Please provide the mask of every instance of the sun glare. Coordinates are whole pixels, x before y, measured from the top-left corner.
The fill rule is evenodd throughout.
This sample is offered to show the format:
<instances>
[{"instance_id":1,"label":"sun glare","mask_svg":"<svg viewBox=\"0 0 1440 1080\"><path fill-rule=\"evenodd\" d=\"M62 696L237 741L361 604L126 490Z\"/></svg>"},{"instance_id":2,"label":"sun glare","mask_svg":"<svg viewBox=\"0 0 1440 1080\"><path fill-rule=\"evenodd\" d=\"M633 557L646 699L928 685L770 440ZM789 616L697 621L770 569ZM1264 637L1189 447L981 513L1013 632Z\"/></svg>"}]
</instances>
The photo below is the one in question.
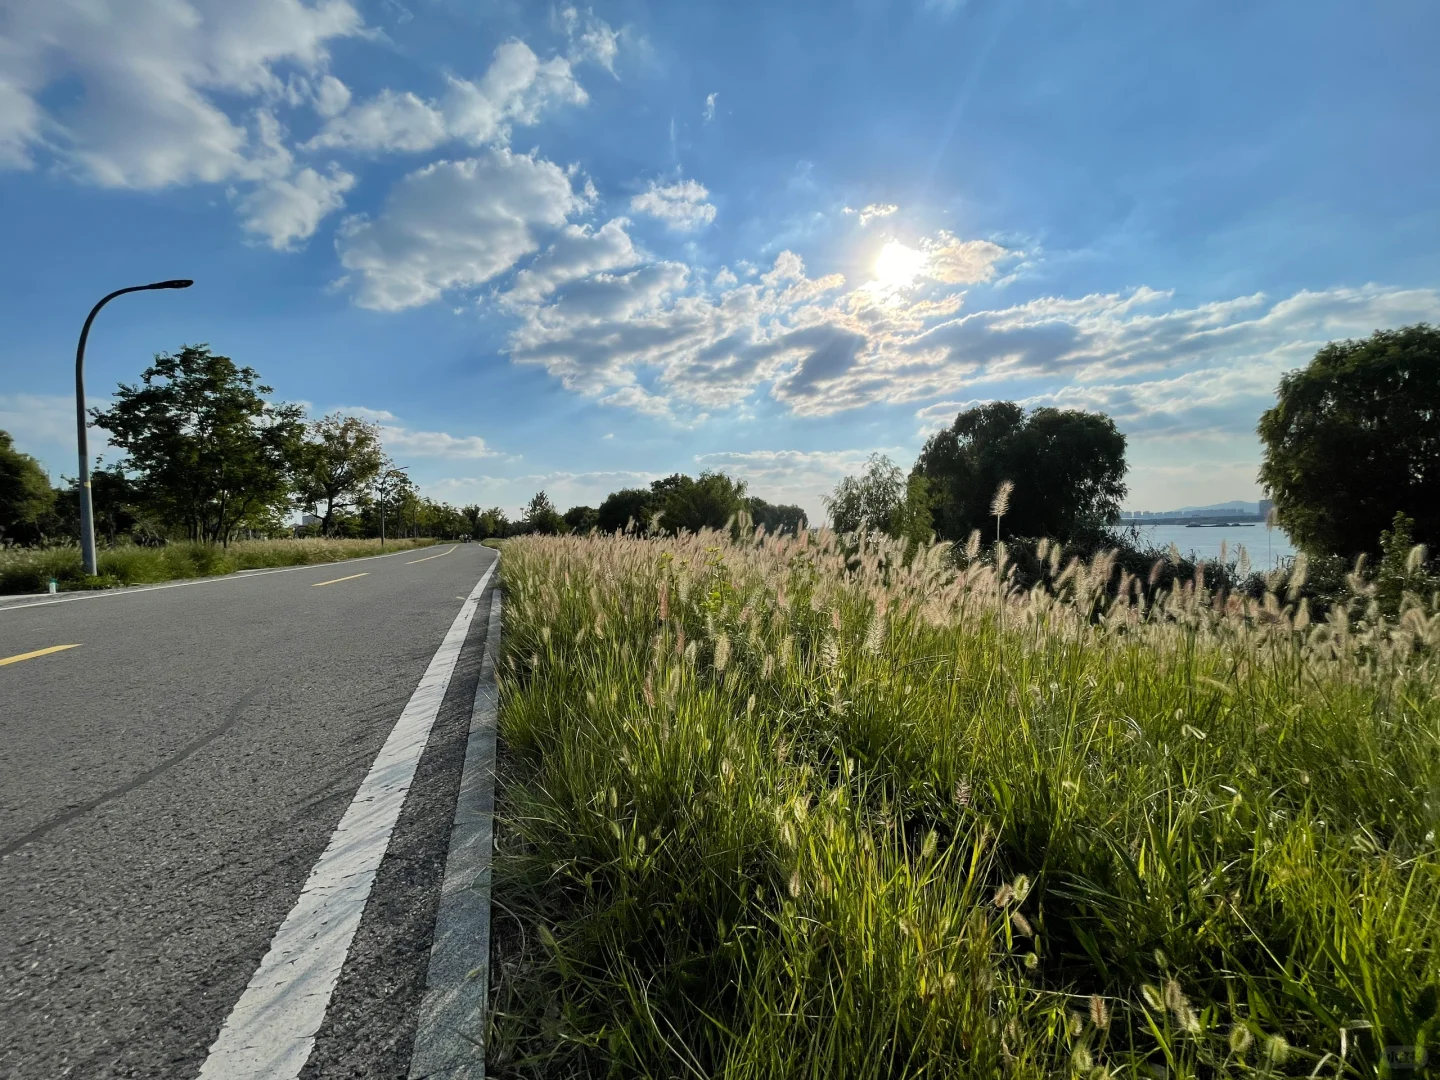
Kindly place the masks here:
<instances>
[{"instance_id":1,"label":"sun glare","mask_svg":"<svg viewBox=\"0 0 1440 1080\"><path fill-rule=\"evenodd\" d=\"M923 270L928 259L925 253L893 240L886 243L877 256L873 269L876 284L886 287L902 287L910 285Z\"/></svg>"}]
</instances>

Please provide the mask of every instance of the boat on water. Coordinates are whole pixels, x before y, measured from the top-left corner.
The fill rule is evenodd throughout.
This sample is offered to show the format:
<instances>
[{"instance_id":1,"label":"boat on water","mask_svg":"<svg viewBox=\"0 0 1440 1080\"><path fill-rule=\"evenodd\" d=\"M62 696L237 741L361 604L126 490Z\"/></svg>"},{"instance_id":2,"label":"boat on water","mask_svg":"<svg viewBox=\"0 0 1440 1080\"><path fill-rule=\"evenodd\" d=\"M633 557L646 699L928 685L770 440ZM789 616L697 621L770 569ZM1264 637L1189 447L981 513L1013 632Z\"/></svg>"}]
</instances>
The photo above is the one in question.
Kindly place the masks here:
<instances>
[{"instance_id":1,"label":"boat on water","mask_svg":"<svg viewBox=\"0 0 1440 1080\"><path fill-rule=\"evenodd\" d=\"M1252 522L1208 522L1206 523L1189 523L1184 527L1191 528L1224 528L1247 527L1254 527L1258 523Z\"/></svg>"}]
</instances>

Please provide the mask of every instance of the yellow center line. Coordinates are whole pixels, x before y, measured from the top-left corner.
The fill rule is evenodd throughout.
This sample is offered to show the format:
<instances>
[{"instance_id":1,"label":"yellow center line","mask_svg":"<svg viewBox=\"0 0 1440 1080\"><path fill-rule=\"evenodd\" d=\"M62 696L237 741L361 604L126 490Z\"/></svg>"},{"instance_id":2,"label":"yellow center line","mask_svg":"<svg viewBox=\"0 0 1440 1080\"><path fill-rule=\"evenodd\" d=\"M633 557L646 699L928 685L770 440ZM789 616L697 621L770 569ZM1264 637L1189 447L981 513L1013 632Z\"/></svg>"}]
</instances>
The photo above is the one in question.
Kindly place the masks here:
<instances>
[{"instance_id":1,"label":"yellow center line","mask_svg":"<svg viewBox=\"0 0 1440 1080\"><path fill-rule=\"evenodd\" d=\"M459 546L456 545L444 552L417 560L408 561L406 565L412 565L445 556L453 552Z\"/></svg>"},{"instance_id":2,"label":"yellow center line","mask_svg":"<svg viewBox=\"0 0 1440 1080\"><path fill-rule=\"evenodd\" d=\"M355 579L361 577L368 576L368 572L348 576L317 583L313 583L311 587L318 587L337 583Z\"/></svg>"},{"instance_id":3,"label":"yellow center line","mask_svg":"<svg viewBox=\"0 0 1440 1080\"><path fill-rule=\"evenodd\" d=\"M0 666L4 666L47 655L79 647L79 644L69 644L50 647L1 659Z\"/></svg>"}]
</instances>

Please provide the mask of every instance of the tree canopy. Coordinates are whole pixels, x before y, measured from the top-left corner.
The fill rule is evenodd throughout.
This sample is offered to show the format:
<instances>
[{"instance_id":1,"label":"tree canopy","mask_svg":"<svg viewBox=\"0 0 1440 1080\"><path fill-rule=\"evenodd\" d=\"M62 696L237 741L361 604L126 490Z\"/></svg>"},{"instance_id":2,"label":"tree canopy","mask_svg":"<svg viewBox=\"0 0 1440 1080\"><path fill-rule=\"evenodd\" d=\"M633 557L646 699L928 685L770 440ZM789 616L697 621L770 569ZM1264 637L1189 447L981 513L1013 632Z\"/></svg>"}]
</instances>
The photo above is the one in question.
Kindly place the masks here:
<instances>
[{"instance_id":1,"label":"tree canopy","mask_svg":"<svg viewBox=\"0 0 1440 1080\"><path fill-rule=\"evenodd\" d=\"M774 535L785 533L793 535L797 534L808 526L808 518L803 508L797 505L781 504L772 504L759 497L751 496L745 500L747 509L751 517L752 525L757 528L763 527L767 534Z\"/></svg>"},{"instance_id":2,"label":"tree canopy","mask_svg":"<svg viewBox=\"0 0 1440 1080\"><path fill-rule=\"evenodd\" d=\"M29 543L34 538L41 523L54 504L55 496L47 475L36 459L15 449L12 438L6 431L0 431L0 540L16 540Z\"/></svg>"},{"instance_id":3,"label":"tree canopy","mask_svg":"<svg viewBox=\"0 0 1440 1080\"><path fill-rule=\"evenodd\" d=\"M1313 554L1350 556L1379 552L1381 534L1399 513L1414 521L1415 539L1433 546L1440 544L1440 330L1422 324L1401 329L1378 331L1366 339L1333 342L1320 349L1307 367L1286 374L1279 383L1276 405L1263 414L1257 428L1264 450L1259 478L1272 497L1282 526L1299 547Z\"/></svg>"},{"instance_id":4,"label":"tree canopy","mask_svg":"<svg viewBox=\"0 0 1440 1080\"><path fill-rule=\"evenodd\" d=\"M961 412L950 427L935 434L925 444L913 471L926 479L935 530L942 539L964 541L972 530L994 528L990 501L1006 479L1015 484L1003 523L1003 535L1069 540L1093 534L1118 519L1121 499L1125 496L1125 438L1107 415L1042 407L1028 414L1015 402L996 402Z\"/></svg>"},{"instance_id":5,"label":"tree canopy","mask_svg":"<svg viewBox=\"0 0 1440 1080\"><path fill-rule=\"evenodd\" d=\"M334 530L336 513L357 505L386 464L378 425L356 417L333 413L309 424L308 437L302 446L297 468L297 487L307 510L320 514L322 535L331 535Z\"/></svg>"},{"instance_id":6,"label":"tree canopy","mask_svg":"<svg viewBox=\"0 0 1440 1080\"><path fill-rule=\"evenodd\" d=\"M138 384L120 384L111 408L92 410L96 425L110 432L110 441L126 453L125 468L136 475L140 497L168 526L184 531L190 539L227 543L242 522L285 500L305 429L301 406L268 401L272 388L260 384L258 373L200 346L184 346L178 354L158 354Z\"/></svg>"},{"instance_id":7,"label":"tree canopy","mask_svg":"<svg viewBox=\"0 0 1440 1080\"><path fill-rule=\"evenodd\" d=\"M867 532L876 533L889 533L905 495L905 475L902 469L883 454L875 453L870 456L861 475L844 477L825 501L833 529L841 533Z\"/></svg>"}]
</instances>

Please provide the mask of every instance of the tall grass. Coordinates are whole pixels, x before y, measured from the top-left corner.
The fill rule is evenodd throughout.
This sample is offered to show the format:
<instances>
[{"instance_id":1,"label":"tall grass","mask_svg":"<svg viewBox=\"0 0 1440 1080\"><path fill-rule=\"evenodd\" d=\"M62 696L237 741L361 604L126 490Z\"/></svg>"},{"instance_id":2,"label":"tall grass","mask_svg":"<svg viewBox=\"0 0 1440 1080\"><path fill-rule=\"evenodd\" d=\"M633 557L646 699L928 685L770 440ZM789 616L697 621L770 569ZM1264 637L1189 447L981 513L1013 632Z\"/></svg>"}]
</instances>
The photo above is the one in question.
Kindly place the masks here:
<instances>
[{"instance_id":1,"label":"tall grass","mask_svg":"<svg viewBox=\"0 0 1440 1080\"><path fill-rule=\"evenodd\" d=\"M98 576L86 576L78 547L0 549L0 594L45 592L52 577L62 589L111 587L226 574L241 570L327 563L382 553L379 540L358 539L286 539L278 540L237 541L224 548L206 543L175 543L162 547L118 546L98 552ZM384 551L397 551L429 544L434 540L387 540Z\"/></svg>"},{"instance_id":2,"label":"tall grass","mask_svg":"<svg viewBox=\"0 0 1440 1080\"><path fill-rule=\"evenodd\" d=\"M1440 979L1440 861L1435 832L1440 815L1440 619L1435 602L1410 598L1398 622L1385 622L1364 593L1316 625L1277 574L1261 601L1211 595L1194 581L1162 592L1128 576L1117 584L1109 560L1048 566L1041 584L1019 593L1003 560L958 571L940 548L921 551L908 566L886 545L848 548L831 535L736 543L711 534L677 539L524 538L507 543L502 570L507 593L501 724L506 751L499 812L490 1069L506 1076L801 1077L1110 1076L1380 1075L1389 1045L1435 1046Z\"/></svg>"}]
</instances>

